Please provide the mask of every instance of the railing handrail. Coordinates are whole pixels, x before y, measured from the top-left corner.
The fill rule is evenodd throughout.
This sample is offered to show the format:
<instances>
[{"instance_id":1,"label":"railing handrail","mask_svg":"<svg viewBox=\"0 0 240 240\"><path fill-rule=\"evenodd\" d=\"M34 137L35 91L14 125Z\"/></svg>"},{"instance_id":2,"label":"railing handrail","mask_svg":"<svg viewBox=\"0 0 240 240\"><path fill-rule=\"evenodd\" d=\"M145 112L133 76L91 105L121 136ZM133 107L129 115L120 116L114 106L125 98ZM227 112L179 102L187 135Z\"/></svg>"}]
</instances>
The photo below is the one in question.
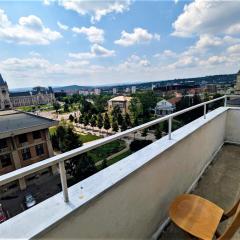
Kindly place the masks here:
<instances>
[{"instance_id":1,"label":"railing handrail","mask_svg":"<svg viewBox=\"0 0 240 240\"><path fill-rule=\"evenodd\" d=\"M0 176L0 186L4 185L15 180L22 178L28 175L57 164L61 165L60 170L61 170L63 166L62 163L67 160L84 153L106 144L113 141L124 137L130 134L138 131L152 126L162 122L166 120L172 121L173 118L187 112L200 107L204 105L204 119L206 114L205 109L206 111L206 105L220 100L225 98L225 107L226 105L226 100L229 95L224 95L224 96L208 101L201 103L179 111L157 119L151 121L127 130L102 139L96 140L85 145L67 152L58 155L47 159L22 168L16 170L6 174ZM169 131L169 139L171 139L171 128ZM232 97L233 95L229 96Z\"/></svg>"}]
</instances>

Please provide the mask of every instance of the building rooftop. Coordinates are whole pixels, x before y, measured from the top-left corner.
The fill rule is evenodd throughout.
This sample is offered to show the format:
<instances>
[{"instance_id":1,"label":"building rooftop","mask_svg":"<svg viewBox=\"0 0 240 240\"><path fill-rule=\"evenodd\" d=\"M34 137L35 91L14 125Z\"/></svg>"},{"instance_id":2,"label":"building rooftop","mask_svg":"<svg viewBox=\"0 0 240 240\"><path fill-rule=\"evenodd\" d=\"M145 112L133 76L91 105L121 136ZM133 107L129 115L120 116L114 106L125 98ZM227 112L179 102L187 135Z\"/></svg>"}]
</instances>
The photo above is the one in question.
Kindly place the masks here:
<instances>
[{"instance_id":1,"label":"building rooftop","mask_svg":"<svg viewBox=\"0 0 240 240\"><path fill-rule=\"evenodd\" d=\"M119 96L115 97L109 100L110 101L120 101L118 102L127 101L131 101L132 97L122 96Z\"/></svg>"},{"instance_id":2,"label":"building rooftop","mask_svg":"<svg viewBox=\"0 0 240 240\"><path fill-rule=\"evenodd\" d=\"M51 120L50 119L38 116L28 113L21 112L13 110L10 110L6 111L0 111L0 139L24 133L31 131L38 130L51 127L52 126L57 125L57 121Z\"/></svg>"}]
</instances>

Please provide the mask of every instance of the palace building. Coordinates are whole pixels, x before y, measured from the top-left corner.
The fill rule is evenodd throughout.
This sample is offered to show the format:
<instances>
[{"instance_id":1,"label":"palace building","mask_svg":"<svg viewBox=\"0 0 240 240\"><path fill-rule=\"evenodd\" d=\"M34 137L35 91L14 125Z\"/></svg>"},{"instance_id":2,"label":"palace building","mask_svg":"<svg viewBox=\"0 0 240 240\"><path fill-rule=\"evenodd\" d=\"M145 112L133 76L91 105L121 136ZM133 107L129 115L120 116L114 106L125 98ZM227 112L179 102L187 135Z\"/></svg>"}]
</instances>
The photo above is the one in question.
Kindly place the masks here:
<instances>
[{"instance_id":1,"label":"palace building","mask_svg":"<svg viewBox=\"0 0 240 240\"><path fill-rule=\"evenodd\" d=\"M9 92L7 82L3 80L3 79L0 73L0 110L4 110L9 109L16 107L26 106L37 105L42 105L51 103L55 102L55 98L53 90L51 87L47 88L38 86L39 87L34 87L31 91L17 92Z\"/></svg>"},{"instance_id":2,"label":"palace building","mask_svg":"<svg viewBox=\"0 0 240 240\"><path fill-rule=\"evenodd\" d=\"M237 76L235 88L235 94L240 94L240 69L239 72L238 71Z\"/></svg>"}]
</instances>

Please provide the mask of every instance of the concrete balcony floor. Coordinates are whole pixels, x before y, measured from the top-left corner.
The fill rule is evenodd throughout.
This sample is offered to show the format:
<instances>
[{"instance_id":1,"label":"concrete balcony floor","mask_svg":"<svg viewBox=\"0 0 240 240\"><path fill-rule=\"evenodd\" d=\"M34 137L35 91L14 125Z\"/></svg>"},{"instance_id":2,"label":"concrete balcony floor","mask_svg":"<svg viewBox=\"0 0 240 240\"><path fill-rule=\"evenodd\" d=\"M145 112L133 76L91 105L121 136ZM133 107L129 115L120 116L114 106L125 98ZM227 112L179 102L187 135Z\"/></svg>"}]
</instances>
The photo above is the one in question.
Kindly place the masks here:
<instances>
[{"instance_id":1,"label":"concrete balcony floor","mask_svg":"<svg viewBox=\"0 0 240 240\"><path fill-rule=\"evenodd\" d=\"M215 203L221 207L226 210L230 208L240 197L240 146L232 145L228 145L223 146L208 169L205 172L202 178L199 182L196 188L193 193L201 196ZM190 239L182 230L178 228L172 223L171 223L160 237L160 240L178 239ZM226 226L229 222L219 225L219 231L222 233ZM240 228L235 235L233 239L240 239Z\"/></svg>"}]
</instances>

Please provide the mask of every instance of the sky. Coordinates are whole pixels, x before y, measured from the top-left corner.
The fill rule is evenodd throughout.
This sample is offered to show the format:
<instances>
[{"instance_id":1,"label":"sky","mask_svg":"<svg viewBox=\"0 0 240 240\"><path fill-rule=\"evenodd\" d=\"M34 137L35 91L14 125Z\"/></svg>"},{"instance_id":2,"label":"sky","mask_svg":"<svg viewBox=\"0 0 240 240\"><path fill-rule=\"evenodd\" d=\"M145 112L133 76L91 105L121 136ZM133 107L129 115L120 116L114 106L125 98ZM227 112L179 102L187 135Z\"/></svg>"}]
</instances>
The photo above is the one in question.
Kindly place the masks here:
<instances>
[{"instance_id":1,"label":"sky","mask_svg":"<svg viewBox=\"0 0 240 240\"><path fill-rule=\"evenodd\" d=\"M195 77L217 74L236 73L240 68L240 0L230 1L209 1L201 0L187 1L175 0L163 1L115 0L107 1L59 0L25 1L0 1L0 72L11 88L31 87L38 85L46 86L87 85L95 85L118 84Z\"/></svg>"}]
</instances>

